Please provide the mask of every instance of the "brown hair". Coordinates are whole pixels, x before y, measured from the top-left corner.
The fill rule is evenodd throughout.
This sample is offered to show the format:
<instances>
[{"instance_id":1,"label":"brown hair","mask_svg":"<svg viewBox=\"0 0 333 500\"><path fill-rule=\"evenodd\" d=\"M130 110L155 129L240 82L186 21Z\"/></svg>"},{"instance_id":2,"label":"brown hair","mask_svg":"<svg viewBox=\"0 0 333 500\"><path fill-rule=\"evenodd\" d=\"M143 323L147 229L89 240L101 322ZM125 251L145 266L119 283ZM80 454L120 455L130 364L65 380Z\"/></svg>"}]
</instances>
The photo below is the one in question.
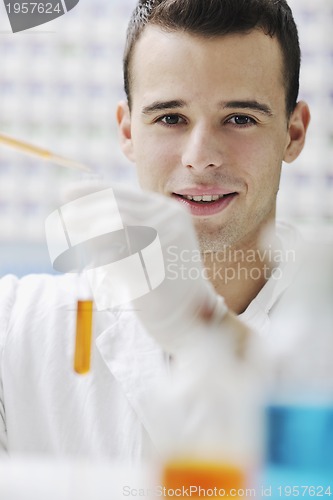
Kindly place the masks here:
<instances>
[{"instance_id":1,"label":"brown hair","mask_svg":"<svg viewBox=\"0 0 333 500\"><path fill-rule=\"evenodd\" d=\"M249 32L256 28L262 29L264 33L272 37L276 36L280 44L284 60L283 76L286 90L286 110L289 117L296 105L299 88L300 51L297 28L290 8L285 0L140 0L134 10L128 26L123 65L124 75L124 87L129 105L131 109L131 61L135 45L147 24L154 24L168 31L182 30L191 34L207 37L221 36L234 33Z\"/></svg>"}]
</instances>

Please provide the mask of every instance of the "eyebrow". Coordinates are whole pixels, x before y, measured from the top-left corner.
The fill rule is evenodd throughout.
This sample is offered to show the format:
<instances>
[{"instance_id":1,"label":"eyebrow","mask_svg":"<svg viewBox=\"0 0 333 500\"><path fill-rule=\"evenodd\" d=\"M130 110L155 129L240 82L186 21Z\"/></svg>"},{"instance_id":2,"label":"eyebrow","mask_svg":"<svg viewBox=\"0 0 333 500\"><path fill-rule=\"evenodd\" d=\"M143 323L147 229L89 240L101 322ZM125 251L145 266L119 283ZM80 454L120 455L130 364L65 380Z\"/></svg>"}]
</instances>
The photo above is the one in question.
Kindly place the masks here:
<instances>
[{"instance_id":1,"label":"eyebrow","mask_svg":"<svg viewBox=\"0 0 333 500\"><path fill-rule=\"evenodd\" d=\"M156 101L151 104L152 105L145 106L142 110L142 114L144 114L148 115L153 113L157 111L173 109L186 107L187 103L185 101L181 100L173 100L169 101Z\"/></svg>"},{"instance_id":2,"label":"eyebrow","mask_svg":"<svg viewBox=\"0 0 333 500\"><path fill-rule=\"evenodd\" d=\"M271 109L268 105L259 102L255 100L240 100L238 101L228 101L219 103L219 107L226 109L231 109L235 108L242 109L248 109L260 112L268 116L272 116L273 114ZM151 104L142 108L142 114L147 115L152 114L157 111L169 110L183 108L187 106L187 103L183 100L172 100L168 101L156 101Z\"/></svg>"},{"instance_id":3,"label":"eyebrow","mask_svg":"<svg viewBox=\"0 0 333 500\"><path fill-rule=\"evenodd\" d=\"M268 105L259 102L255 100L246 100L244 101L230 101L223 103L221 103L223 108L226 109L238 108L241 109L249 109L260 112L266 115L270 116L274 115L271 109Z\"/></svg>"}]
</instances>

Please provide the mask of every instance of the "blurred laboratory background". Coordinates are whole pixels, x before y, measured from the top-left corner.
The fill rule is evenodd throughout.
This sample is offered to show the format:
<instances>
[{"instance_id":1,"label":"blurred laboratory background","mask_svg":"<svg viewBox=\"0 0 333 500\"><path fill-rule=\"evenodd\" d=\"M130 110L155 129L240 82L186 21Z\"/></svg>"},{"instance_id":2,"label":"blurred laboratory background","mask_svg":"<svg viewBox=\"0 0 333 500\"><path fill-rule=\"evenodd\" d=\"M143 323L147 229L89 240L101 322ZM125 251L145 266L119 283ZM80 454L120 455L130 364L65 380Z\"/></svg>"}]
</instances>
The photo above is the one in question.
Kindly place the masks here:
<instances>
[{"instance_id":1,"label":"blurred laboratory background","mask_svg":"<svg viewBox=\"0 0 333 500\"><path fill-rule=\"evenodd\" d=\"M118 182L135 183L135 169L120 152L115 117L116 102L124 97L122 78L122 56L127 22L137 0L80 0L77 6L68 13L49 23L33 29L15 34L11 32L4 5L0 4L0 132L46 148L57 154L85 163L92 168L93 173ZM289 0L298 24L303 57L300 98L308 101L312 111L312 120L305 150L296 162L284 166L278 205L279 217L295 222L303 229L318 219L333 226L333 122L330 118L333 111L333 40L331 33L333 22L333 0ZM59 194L67 184L82 179L81 174L1 146L0 151L0 275L10 272L21 275L31 272L53 272L48 257L44 233L44 221L47 215L58 206Z\"/></svg>"}]
</instances>

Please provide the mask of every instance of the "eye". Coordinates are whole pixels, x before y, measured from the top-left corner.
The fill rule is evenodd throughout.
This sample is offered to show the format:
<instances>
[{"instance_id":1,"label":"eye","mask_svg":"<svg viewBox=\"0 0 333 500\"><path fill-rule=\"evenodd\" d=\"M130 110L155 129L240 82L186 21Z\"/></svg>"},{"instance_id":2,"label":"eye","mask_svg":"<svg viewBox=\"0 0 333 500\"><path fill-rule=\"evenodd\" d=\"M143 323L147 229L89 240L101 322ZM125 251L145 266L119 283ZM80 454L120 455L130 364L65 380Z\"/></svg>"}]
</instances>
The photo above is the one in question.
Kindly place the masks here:
<instances>
[{"instance_id":1,"label":"eye","mask_svg":"<svg viewBox=\"0 0 333 500\"><path fill-rule=\"evenodd\" d=\"M158 118L157 122L160 122L167 126L174 126L182 124L185 122L183 118L176 114L168 114Z\"/></svg>"},{"instance_id":2,"label":"eye","mask_svg":"<svg viewBox=\"0 0 333 500\"><path fill-rule=\"evenodd\" d=\"M235 115L227 120L227 122L239 127L245 127L250 126L256 124L256 121L252 118L246 115Z\"/></svg>"}]
</instances>

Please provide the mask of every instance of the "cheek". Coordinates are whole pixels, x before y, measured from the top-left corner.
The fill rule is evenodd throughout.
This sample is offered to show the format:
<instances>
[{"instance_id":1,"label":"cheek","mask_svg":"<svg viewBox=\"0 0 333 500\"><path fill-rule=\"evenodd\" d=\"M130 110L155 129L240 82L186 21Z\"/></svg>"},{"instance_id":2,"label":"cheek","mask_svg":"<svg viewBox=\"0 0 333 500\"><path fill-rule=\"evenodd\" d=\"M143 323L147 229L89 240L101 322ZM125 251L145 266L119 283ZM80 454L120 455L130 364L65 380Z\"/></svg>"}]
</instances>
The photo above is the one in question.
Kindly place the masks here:
<instances>
[{"instance_id":1,"label":"cheek","mask_svg":"<svg viewBox=\"0 0 333 500\"><path fill-rule=\"evenodd\" d=\"M172 171L176 161L174 154L169 152L173 150L165 147L159 142L148 139L138 143L139 144L136 149L135 161L139 180L141 187L158 191L162 190L162 187Z\"/></svg>"},{"instance_id":2,"label":"cheek","mask_svg":"<svg viewBox=\"0 0 333 500\"><path fill-rule=\"evenodd\" d=\"M260 198L269 198L273 195L277 193L280 179L280 175L281 167L277 163L274 165L266 163L261 165L252 172L249 176L249 185L255 193L260 193Z\"/></svg>"},{"instance_id":3,"label":"cheek","mask_svg":"<svg viewBox=\"0 0 333 500\"><path fill-rule=\"evenodd\" d=\"M239 167L242 171L243 177L248 187L248 191L253 193L256 197L260 193L262 198L268 197L277 192L280 178L282 160L281 151L273 141L263 140L254 144L252 141L245 141L238 145L238 150L237 154Z\"/></svg>"},{"instance_id":4,"label":"cheek","mask_svg":"<svg viewBox=\"0 0 333 500\"><path fill-rule=\"evenodd\" d=\"M144 183L145 187L154 188L162 183L179 163L179 147L177 147L176 141L171 138L171 134L158 134L149 127L142 127L133 128L132 135L133 146L138 174L139 179L141 184Z\"/></svg>"},{"instance_id":5,"label":"cheek","mask_svg":"<svg viewBox=\"0 0 333 500\"><path fill-rule=\"evenodd\" d=\"M225 150L227 163L231 165L237 165L243 172L247 171L251 172L262 162L265 155L265 145L256 137L250 134L246 135L236 134L232 135L231 134L224 140L227 147Z\"/></svg>"},{"instance_id":6,"label":"cheek","mask_svg":"<svg viewBox=\"0 0 333 500\"><path fill-rule=\"evenodd\" d=\"M132 132L132 141L135 154L137 159L144 158L149 161L149 158L156 160L163 161L163 157L170 155L171 151L175 150L175 140L172 139L172 134L167 134L162 132L157 125L150 125L134 122L133 121Z\"/></svg>"}]
</instances>

